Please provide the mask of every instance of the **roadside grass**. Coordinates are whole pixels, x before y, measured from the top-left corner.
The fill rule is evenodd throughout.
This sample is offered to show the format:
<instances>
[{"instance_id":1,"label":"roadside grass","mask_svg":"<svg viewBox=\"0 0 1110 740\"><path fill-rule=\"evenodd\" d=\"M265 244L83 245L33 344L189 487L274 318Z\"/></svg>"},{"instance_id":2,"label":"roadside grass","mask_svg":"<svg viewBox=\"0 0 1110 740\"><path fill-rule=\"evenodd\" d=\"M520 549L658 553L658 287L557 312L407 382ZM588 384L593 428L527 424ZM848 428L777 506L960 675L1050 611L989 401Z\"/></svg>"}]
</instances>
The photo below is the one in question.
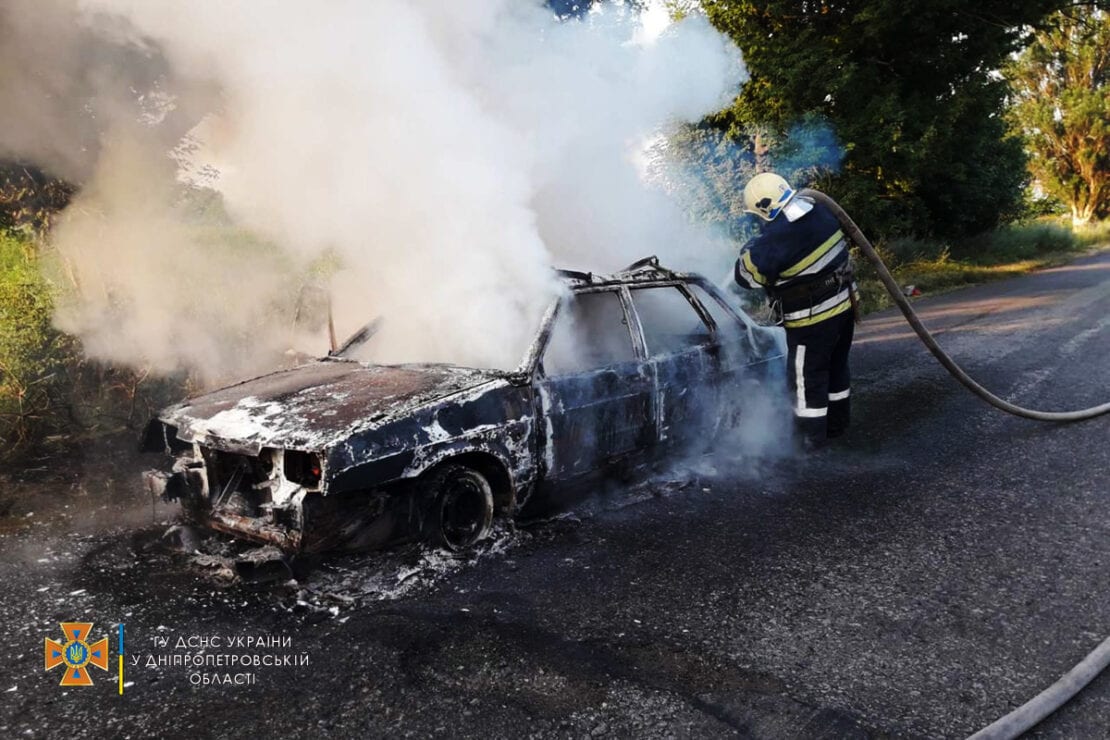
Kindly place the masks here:
<instances>
[{"instance_id":1,"label":"roadside grass","mask_svg":"<svg viewBox=\"0 0 1110 740\"><path fill-rule=\"evenodd\" d=\"M974 284L1009 278L1065 263L1079 256L1110 246L1110 220L1079 228L1073 228L1057 219L1041 219L1035 221L1004 226L993 232L957 243L934 240L900 239L878 245L877 250L899 284L905 288L913 286L925 294L935 294ZM867 260L857 255L861 301L865 314L891 306L893 302Z\"/></svg>"},{"instance_id":2,"label":"roadside grass","mask_svg":"<svg viewBox=\"0 0 1110 740\"><path fill-rule=\"evenodd\" d=\"M52 326L53 297L49 286L40 274L35 244L23 235L0 231L0 445L7 451L35 443L58 427L53 423L43 423L57 405L57 382L59 371L69 352L68 342Z\"/></svg>"},{"instance_id":3,"label":"roadside grass","mask_svg":"<svg viewBox=\"0 0 1110 740\"><path fill-rule=\"evenodd\" d=\"M62 451L76 453L82 440L125 432L133 438L140 424L145 423L151 411L181 396L185 377L153 377L147 369L123 367L85 358L79 339L62 332L53 325L53 309L60 288L44 275L41 251L43 245L28 233L0 229L0 471L36 465L47 455Z\"/></svg>"}]
</instances>

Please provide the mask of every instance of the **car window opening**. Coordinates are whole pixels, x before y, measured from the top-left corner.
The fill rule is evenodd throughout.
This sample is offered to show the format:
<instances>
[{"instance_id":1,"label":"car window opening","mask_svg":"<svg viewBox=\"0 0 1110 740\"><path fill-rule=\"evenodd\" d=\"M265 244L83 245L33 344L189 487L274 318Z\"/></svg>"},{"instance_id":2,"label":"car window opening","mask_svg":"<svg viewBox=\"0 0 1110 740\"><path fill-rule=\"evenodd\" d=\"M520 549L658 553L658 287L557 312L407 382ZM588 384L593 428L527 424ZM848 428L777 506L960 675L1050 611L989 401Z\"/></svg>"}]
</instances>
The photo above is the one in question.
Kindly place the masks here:
<instances>
[{"instance_id":1,"label":"car window opening","mask_svg":"<svg viewBox=\"0 0 1110 740\"><path fill-rule=\"evenodd\" d=\"M709 344L712 340L710 329L683 293L675 286L636 288L631 290L633 302L642 327L648 354L652 356L677 353L698 346Z\"/></svg>"},{"instance_id":2,"label":"car window opening","mask_svg":"<svg viewBox=\"0 0 1110 740\"><path fill-rule=\"evenodd\" d=\"M626 317L618 294L615 290L574 295L562 305L555 321L543 361L545 373L554 376L588 372L611 365L636 361L636 357Z\"/></svg>"}]
</instances>

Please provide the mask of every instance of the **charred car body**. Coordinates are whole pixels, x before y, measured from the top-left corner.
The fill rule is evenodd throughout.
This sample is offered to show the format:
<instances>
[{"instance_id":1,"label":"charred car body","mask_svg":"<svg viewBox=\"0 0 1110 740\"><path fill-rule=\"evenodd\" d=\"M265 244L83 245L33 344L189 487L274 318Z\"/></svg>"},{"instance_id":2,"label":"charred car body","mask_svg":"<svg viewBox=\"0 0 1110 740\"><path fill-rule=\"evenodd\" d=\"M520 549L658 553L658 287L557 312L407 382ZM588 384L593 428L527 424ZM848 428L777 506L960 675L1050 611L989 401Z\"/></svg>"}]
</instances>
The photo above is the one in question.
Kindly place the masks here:
<instances>
[{"instance_id":1,"label":"charred car body","mask_svg":"<svg viewBox=\"0 0 1110 740\"><path fill-rule=\"evenodd\" d=\"M784 388L784 345L781 330L758 325L728 303L718 289L699 275L667 271L652 257L613 275L560 271L567 291L550 306L523 361L515 371L495 371L434 364L372 365L332 356L208 393L163 410L144 432L143 449L173 455L172 469L144 474L151 491L181 502L186 515L196 523L295 552L369 548L415 534L452 549L467 548L486 534L495 515L513 516L538 494L558 490L558 483L606 470L614 464L705 441L743 414L744 383L772 383Z\"/></svg>"}]
</instances>

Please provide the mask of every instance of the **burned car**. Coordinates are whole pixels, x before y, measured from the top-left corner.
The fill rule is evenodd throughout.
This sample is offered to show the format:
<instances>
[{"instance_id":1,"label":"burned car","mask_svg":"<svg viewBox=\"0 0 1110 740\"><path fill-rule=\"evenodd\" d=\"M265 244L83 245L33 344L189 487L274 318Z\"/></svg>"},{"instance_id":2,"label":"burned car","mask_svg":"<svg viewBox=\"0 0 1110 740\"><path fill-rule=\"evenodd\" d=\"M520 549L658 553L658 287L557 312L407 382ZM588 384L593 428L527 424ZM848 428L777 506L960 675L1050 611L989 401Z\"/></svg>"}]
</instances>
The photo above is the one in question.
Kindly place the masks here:
<instances>
[{"instance_id":1,"label":"burned car","mask_svg":"<svg viewBox=\"0 0 1110 740\"><path fill-rule=\"evenodd\" d=\"M471 546L487 534L495 516L515 517L533 497L557 495L559 485L634 460L704 443L744 414L744 383L784 384L784 340L780 329L757 325L702 276L670 271L649 257L612 276L560 270L566 291L550 305L525 357L514 372L433 364L373 365L346 359L343 352L201 395L163 410L144 432L143 448L172 455L172 468L144 474L151 491L180 502L187 517L200 525L295 552L370 548L415 535L456 551Z\"/></svg>"}]
</instances>

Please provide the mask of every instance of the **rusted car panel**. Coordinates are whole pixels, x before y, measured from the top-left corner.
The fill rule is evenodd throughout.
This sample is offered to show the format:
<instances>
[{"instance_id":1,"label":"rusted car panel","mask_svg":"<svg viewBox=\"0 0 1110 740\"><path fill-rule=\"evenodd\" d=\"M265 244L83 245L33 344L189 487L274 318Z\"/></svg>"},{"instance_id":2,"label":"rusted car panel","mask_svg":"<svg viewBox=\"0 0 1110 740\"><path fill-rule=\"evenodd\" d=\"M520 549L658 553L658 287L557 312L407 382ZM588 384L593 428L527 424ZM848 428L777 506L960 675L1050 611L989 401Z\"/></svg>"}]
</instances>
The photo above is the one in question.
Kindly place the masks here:
<instances>
[{"instance_id":1,"label":"rusted car panel","mask_svg":"<svg viewBox=\"0 0 1110 740\"><path fill-rule=\"evenodd\" d=\"M512 516L541 485L593 473L628 457L702 440L740 412L740 382L772 382L783 377L784 350L781 332L758 326L729 304L715 287L696 275L673 273L649 261L612 276L563 272L566 293L547 311L532 346L515 372L506 372L438 365L377 366L331 357L222 388L165 409L147 428L143 447L173 455L171 470L145 474L151 492L180 501L191 519L217 530L276 545L289 552L375 547L406 536L426 536L429 526L459 531L440 540L451 546L481 537L492 510Z\"/></svg>"}]
</instances>

